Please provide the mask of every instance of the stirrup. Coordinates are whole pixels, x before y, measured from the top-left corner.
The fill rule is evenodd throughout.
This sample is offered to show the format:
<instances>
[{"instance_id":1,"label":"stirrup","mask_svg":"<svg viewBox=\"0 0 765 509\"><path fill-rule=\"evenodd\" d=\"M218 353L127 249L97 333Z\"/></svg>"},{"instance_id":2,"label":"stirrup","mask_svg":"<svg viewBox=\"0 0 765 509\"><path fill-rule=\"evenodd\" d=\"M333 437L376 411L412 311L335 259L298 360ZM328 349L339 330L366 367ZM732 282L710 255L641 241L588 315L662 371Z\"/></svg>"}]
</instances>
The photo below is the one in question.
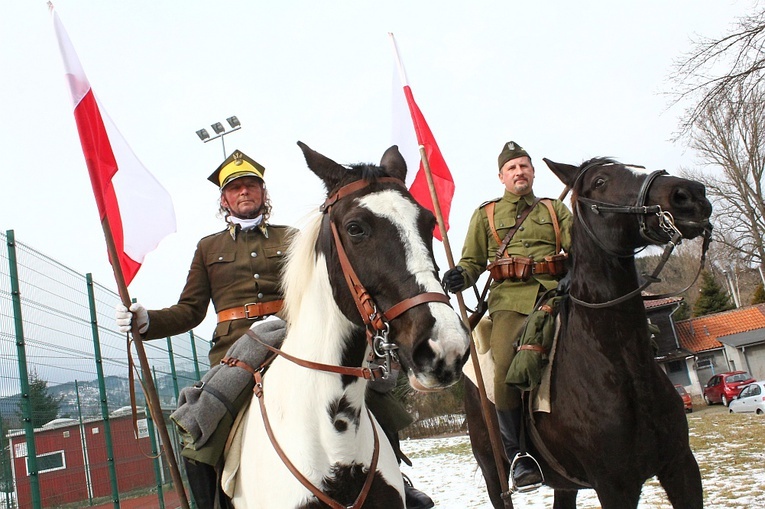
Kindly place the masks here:
<instances>
[{"instance_id":1,"label":"stirrup","mask_svg":"<svg viewBox=\"0 0 765 509\"><path fill-rule=\"evenodd\" d=\"M509 478L512 484L509 490L512 493L525 493L534 491L540 488L544 483L544 475L538 462L534 457L527 453L522 454L519 452L514 457L510 466ZM517 464L519 460L525 458L529 458L534 464L542 479L539 482L530 484L523 486L517 486L513 475Z\"/></svg>"}]
</instances>

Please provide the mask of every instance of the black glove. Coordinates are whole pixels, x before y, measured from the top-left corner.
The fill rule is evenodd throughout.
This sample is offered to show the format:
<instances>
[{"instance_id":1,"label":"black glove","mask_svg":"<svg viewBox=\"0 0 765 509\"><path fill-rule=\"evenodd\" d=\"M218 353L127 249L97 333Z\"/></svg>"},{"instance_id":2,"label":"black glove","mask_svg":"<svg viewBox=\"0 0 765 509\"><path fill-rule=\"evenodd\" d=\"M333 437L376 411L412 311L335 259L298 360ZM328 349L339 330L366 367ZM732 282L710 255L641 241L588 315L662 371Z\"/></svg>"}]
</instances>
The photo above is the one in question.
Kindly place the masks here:
<instances>
[{"instance_id":1,"label":"black glove","mask_svg":"<svg viewBox=\"0 0 765 509\"><path fill-rule=\"evenodd\" d=\"M443 288L452 293L457 293L463 290L466 284L465 280L463 267L459 266L455 266L455 267L445 272L442 281Z\"/></svg>"}]
</instances>

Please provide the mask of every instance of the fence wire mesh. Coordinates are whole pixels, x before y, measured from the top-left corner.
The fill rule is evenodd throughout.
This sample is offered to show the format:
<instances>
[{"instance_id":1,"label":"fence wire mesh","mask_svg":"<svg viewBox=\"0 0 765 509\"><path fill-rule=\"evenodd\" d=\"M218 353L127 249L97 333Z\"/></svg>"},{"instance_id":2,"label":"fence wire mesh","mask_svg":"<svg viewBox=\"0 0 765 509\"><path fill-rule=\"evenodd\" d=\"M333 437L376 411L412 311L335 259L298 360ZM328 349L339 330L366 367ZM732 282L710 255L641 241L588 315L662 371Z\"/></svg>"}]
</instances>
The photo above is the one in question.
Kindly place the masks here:
<instances>
[{"instance_id":1,"label":"fence wire mesh","mask_svg":"<svg viewBox=\"0 0 765 509\"><path fill-rule=\"evenodd\" d=\"M118 508L120 499L142 491L155 492L159 498L171 480L163 457L152 458L152 451L157 449L156 430L144 414L145 400L137 378L133 385L138 411L137 438L132 417L127 338L114 325L114 310L120 299L117 293L14 239L13 231L0 235L4 247L0 252L0 419L3 453L0 457L0 508L77 507L93 506L105 502ZM209 341L191 332L161 340L145 342L144 346L165 416L175 408L180 390L198 380L209 368L207 357ZM172 426L168 429L173 439L178 438ZM32 449L35 453L34 461L29 461Z\"/></svg>"}]
</instances>

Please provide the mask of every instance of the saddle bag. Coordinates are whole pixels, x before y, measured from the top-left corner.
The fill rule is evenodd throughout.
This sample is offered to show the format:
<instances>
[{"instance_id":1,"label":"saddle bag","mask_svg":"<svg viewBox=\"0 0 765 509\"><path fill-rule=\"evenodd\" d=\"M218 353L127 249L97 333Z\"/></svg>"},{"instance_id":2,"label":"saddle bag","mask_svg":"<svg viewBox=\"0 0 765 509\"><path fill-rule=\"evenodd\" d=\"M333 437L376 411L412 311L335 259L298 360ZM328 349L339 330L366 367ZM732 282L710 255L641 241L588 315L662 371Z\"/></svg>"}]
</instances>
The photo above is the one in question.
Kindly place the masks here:
<instances>
[{"instance_id":1,"label":"saddle bag","mask_svg":"<svg viewBox=\"0 0 765 509\"><path fill-rule=\"evenodd\" d=\"M524 257L504 257L496 260L489 264L487 268L491 276L495 281L500 282L509 279L516 281L527 281L531 276L533 272L534 263L532 259Z\"/></svg>"},{"instance_id":2,"label":"saddle bag","mask_svg":"<svg viewBox=\"0 0 765 509\"><path fill-rule=\"evenodd\" d=\"M549 356L555 337L557 326L557 318L565 304L567 298L567 294L558 295L557 290L553 289L543 294L538 301L533 312L528 316L515 343L516 353L506 375L505 382L518 388L523 391L531 391L541 383L543 369L548 362Z\"/></svg>"}]
</instances>

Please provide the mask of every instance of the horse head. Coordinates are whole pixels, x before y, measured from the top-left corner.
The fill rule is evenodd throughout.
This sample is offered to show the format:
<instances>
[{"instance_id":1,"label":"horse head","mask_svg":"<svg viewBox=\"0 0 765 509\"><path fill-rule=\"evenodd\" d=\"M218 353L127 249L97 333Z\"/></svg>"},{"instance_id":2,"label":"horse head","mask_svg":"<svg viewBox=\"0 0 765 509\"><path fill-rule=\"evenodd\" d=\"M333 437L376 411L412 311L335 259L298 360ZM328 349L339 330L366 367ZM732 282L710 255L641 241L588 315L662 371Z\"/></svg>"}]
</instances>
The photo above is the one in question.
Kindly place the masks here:
<instances>
[{"instance_id":1,"label":"horse head","mask_svg":"<svg viewBox=\"0 0 765 509\"><path fill-rule=\"evenodd\" d=\"M437 389L449 386L458 380L468 352L469 336L465 326L448 304L448 299L439 282L432 246L432 232L436 223L434 216L414 200L405 187L406 163L395 145L384 153L380 165L360 164L348 167L338 164L298 141L310 169L322 180L327 191L327 199L321 209L324 214L315 247L315 255L325 259L332 293L338 310L352 326L351 336L370 338L378 355L393 354L407 371L412 386L421 390ZM354 341L342 363L359 366L363 361L367 345L366 341Z\"/></svg>"},{"instance_id":2,"label":"horse head","mask_svg":"<svg viewBox=\"0 0 765 509\"><path fill-rule=\"evenodd\" d=\"M673 242L678 242L680 238L690 239L711 232L710 216L713 208L705 195L705 187L697 181L671 176L664 169L648 173L636 171L639 167L626 165L607 158L595 158L576 166L544 160L556 176L571 189L574 214L587 231L596 220L608 223L603 229L599 229L599 238L611 238L611 252L630 251L648 244L662 245L670 242L677 233L682 235Z\"/></svg>"}]
</instances>

